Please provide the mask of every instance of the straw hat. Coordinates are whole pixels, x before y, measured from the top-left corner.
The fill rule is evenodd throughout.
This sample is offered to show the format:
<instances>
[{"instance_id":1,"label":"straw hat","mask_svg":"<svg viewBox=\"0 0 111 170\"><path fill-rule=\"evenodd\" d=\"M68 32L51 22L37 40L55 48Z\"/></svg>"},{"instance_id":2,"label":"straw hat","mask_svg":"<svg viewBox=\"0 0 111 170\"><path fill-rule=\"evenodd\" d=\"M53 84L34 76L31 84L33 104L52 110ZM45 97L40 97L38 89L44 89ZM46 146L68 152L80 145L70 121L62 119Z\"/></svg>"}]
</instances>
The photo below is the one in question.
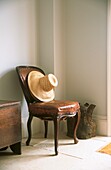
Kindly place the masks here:
<instances>
[{"instance_id":1,"label":"straw hat","mask_svg":"<svg viewBox=\"0 0 111 170\"><path fill-rule=\"evenodd\" d=\"M58 84L58 81L56 77L52 74L45 75L38 71L31 71L28 75L28 85L31 92L35 97L41 101L46 102L48 102L54 99L55 96L54 89Z\"/></svg>"}]
</instances>

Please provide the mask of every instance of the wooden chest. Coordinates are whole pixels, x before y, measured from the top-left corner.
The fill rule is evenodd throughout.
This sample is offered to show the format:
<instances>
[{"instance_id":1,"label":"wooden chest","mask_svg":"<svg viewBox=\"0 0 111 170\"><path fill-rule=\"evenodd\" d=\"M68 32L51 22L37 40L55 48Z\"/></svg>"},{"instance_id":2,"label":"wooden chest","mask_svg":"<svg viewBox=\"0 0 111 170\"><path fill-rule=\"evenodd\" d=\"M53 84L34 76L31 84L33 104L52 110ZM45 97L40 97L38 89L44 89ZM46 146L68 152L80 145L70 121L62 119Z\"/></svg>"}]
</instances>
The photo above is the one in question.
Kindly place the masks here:
<instances>
[{"instance_id":1,"label":"wooden chest","mask_svg":"<svg viewBox=\"0 0 111 170\"><path fill-rule=\"evenodd\" d=\"M22 139L21 132L21 107L20 102L16 101L6 101L0 100L0 148L2 150L1 148L4 148L9 146L13 152L17 154L21 154L21 137Z\"/></svg>"}]
</instances>

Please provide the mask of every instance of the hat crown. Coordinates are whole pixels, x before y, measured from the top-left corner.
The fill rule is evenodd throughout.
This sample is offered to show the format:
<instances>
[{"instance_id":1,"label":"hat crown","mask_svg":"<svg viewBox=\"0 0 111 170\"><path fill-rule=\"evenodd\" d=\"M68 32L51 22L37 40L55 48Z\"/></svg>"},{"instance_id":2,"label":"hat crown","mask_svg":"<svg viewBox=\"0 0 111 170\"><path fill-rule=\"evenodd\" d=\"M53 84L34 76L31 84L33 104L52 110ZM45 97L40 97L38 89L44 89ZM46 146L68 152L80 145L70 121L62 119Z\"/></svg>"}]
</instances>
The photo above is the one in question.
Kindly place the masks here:
<instances>
[{"instance_id":1,"label":"hat crown","mask_svg":"<svg viewBox=\"0 0 111 170\"><path fill-rule=\"evenodd\" d=\"M56 77L52 74L45 75L42 73L38 71L34 71L36 70L32 71L28 74L28 84L30 91L34 97L40 100L40 101L47 102L52 101L54 98L55 97L54 88L55 87L58 85L58 81Z\"/></svg>"},{"instance_id":2,"label":"hat crown","mask_svg":"<svg viewBox=\"0 0 111 170\"><path fill-rule=\"evenodd\" d=\"M51 90L58 85L58 81L56 77L54 76L56 75L50 74L46 75L45 76L40 78L39 80L39 84L43 90L47 92Z\"/></svg>"}]
</instances>

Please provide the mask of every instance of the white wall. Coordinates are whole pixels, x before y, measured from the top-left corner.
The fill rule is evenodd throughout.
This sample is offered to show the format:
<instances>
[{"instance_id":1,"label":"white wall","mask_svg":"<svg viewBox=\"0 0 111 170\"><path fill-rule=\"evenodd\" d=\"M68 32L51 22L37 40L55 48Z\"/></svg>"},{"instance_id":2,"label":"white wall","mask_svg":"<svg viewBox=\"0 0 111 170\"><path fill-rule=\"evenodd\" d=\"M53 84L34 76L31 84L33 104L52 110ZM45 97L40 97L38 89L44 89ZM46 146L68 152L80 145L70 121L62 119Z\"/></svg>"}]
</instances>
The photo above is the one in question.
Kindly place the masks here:
<instances>
[{"instance_id":1,"label":"white wall","mask_svg":"<svg viewBox=\"0 0 111 170\"><path fill-rule=\"evenodd\" d=\"M87 102L96 104L95 117L101 130L103 123L104 122L105 126L103 131L97 130L102 133L106 133L106 30L107 0L43 0L4 0L0 2L0 57L1 61L0 66L0 99L16 99L22 101L22 110L23 130L24 128L23 134L26 135L26 122L28 115L26 104L23 98L15 70L15 66L23 64L30 64L40 66L46 73L53 72L55 73L59 80L59 85L56 91L56 95L57 99L64 99L77 100L82 103ZM41 130L42 125L39 121L38 125ZM34 123L35 129L37 123Z\"/></svg>"},{"instance_id":2,"label":"white wall","mask_svg":"<svg viewBox=\"0 0 111 170\"><path fill-rule=\"evenodd\" d=\"M23 137L26 133L26 122L28 115L26 104L22 95L22 93L19 85L18 78L16 73L15 68L18 65L26 65L28 64L33 65L37 64L37 27L37 20L36 9L37 7L36 0L2 0L4 1L0 1L0 62L0 99L9 100L19 100L21 101L22 121L23 133Z\"/></svg>"},{"instance_id":3,"label":"white wall","mask_svg":"<svg viewBox=\"0 0 111 170\"><path fill-rule=\"evenodd\" d=\"M95 116L97 121L106 121L107 109L107 98L106 94L107 88L107 84L106 80L107 74L107 38L106 40L107 34L107 0L96 1L98 0L69 0L65 2L65 18L66 38L66 43L65 47L66 51L66 56L65 58L67 62L66 67L67 72L66 73L66 95L68 99L77 100L82 104L86 102L96 104L96 108L94 111ZM103 133L106 133L106 123L103 130Z\"/></svg>"},{"instance_id":4,"label":"white wall","mask_svg":"<svg viewBox=\"0 0 111 170\"><path fill-rule=\"evenodd\" d=\"M66 60L65 62L64 45L64 9L63 0L54 0L53 3L53 33L54 37L53 35L54 47L54 73L57 77L59 81L59 84L57 88L56 89L56 99L65 99L66 94L65 87L66 89L65 85L66 87L65 80L66 82L65 78L66 76L65 72L66 72L65 68L65 64Z\"/></svg>"},{"instance_id":5,"label":"white wall","mask_svg":"<svg viewBox=\"0 0 111 170\"><path fill-rule=\"evenodd\" d=\"M111 0L108 0L108 7L107 12L108 10L107 15L107 120L108 118L107 123L107 132L108 136L111 136L111 103L110 105L111 101Z\"/></svg>"},{"instance_id":6,"label":"white wall","mask_svg":"<svg viewBox=\"0 0 111 170\"><path fill-rule=\"evenodd\" d=\"M39 65L47 74L49 73L53 73L54 71L54 61L53 44L53 0L39 0Z\"/></svg>"},{"instance_id":7,"label":"white wall","mask_svg":"<svg viewBox=\"0 0 111 170\"><path fill-rule=\"evenodd\" d=\"M42 27L42 33L46 32L45 28L49 27L50 36L52 36L52 30L50 33L50 29L53 29L53 39L52 44L53 51L50 51L54 58L54 72L59 80L59 85L56 90L56 97L59 99L65 99L76 100L83 104L86 102L96 104L96 108L94 111L94 117L98 125L98 129L97 130L99 134L107 134L107 100L106 96L107 90L107 84L106 80L107 74L107 28L107 1L105 0L98 1L96 0L63 0L53 0L53 18L52 17L53 26L49 24L45 27L46 22L50 23L49 13L43 17L44 13L46 12L47 6L43 0L42 3L41 13L43 13L40 18L42 23L44 23ZM45 52L40 52L40 56L43 67L45 64L45 68L49 67L49 71L50 69L49 63L47 63L47 55L48 53L45 48L49 49L52 45L48 45L44 46ZM47 43L48 41L48 36L45 34L44 38ZM49 3L51 8L52 1L47 0ZM43 36L40 36L40 39L43 40ZM43 41L42 45L46 44ZM104 130L102 127L104 123ZM52 56L51 58L51 64L52 62Z\"/></svg>"}]
</instances>

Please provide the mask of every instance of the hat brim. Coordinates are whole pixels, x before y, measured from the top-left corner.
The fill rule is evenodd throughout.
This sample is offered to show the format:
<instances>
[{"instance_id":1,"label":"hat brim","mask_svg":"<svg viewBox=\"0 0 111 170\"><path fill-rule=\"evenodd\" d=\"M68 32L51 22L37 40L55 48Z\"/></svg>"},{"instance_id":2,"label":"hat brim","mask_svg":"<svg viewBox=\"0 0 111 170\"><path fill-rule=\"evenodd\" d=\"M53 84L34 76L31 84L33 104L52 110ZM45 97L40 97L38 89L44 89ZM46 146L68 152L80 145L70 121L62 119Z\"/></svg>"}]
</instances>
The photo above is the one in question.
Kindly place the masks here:
<instances>
[{"instance_id":1,"label":"hat brim","mask_svg":"<svg viewBox=\"0 0 111 170\"><path fill-rule=\"evenodd\" d=\"M54 90L53 89L47 92L42 89L39 84L39 79L45 76L43 75L45 74L40 73L42 72L36 71L31 71L28 75L28 85L31 92L35 98L39 99L39 100L44 102L48 102L53 100L55 96Z\"/></svg>"}]
</instances>

